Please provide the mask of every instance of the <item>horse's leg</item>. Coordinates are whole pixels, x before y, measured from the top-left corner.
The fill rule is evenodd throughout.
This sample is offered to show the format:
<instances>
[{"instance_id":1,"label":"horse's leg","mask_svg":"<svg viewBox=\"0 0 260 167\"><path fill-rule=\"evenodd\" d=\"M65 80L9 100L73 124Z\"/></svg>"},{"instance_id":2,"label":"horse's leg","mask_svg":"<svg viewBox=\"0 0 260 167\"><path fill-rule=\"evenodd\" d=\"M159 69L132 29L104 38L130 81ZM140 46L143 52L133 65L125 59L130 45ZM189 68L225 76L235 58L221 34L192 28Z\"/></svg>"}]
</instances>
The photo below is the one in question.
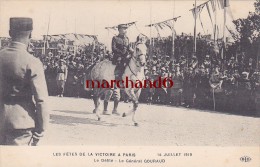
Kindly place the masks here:
<instances>
[{"instance_id":1,"label":"horse's leg","mask_svg":"<svg viewBox=\"0 0 260 167\"><path fill-rule=\"evenodd\" d=\"M135 114L137 110L138 106L138 99L140 94L140 90L136 93L135 94L133 90L131 90L130 93L131 96L130 96L133 102L133 108L128 112L127 113L123 113L123 115L121 116L125 117L130 115L131 113L132 115L132 121L133 121L135 126L138 126L138 124L135 120Z\"/></svg>"},{"instance_id":2,"label":"horse's leg","mask_svg":"<svg viewBox=\"0 0 260 167\"><path fill-rule=\"evenodd\" d=\"M98 89L94 88L93 91L93 100L95 108L94 107L93 113L95 114L97 109L98 95Z\"/></svg>"},{"instance_id":3,"label":"horse's leg","mask_svg":"<svg viewBox=\"0 0 260 167\"><path fill-rule=\"evenodd\" d=\"M108 104L113 92L112 90L108 90L106 91L105 91L104 106L103 114L106 115L110 115L108 114L108 110L107 107L108 109Z\"/></svg>"},{"instance_id":4,"label":"horse's leg","mask_svg":"<svg viewBox=\"0 0 260 167\"><path fill-rule=\"evenodd\" d=\"M115 88L113 94L114 92L114 107L112 113L112 114L119 115L118 111L117 110L120 99L120 89L119 88Z\"/></svg>"},{"instance_id":5,"label":"horse's leg","mask_svg":"<svg viewBox=\"0 0 260 167\"><path fill-rule=\"evenodd\" d=\"M102 120L101 119L99 107L100 105L100 97L98 96L96 100L96 110L95 108L96 112L96 116L98 117L98 121Z\"/></svg>"},{"instance_id":6,"label":"horse's leg","mask_svg":"<svg viewBox=\"0 0 260 167\"><path fill-rule=\"evenodd\" d=\"M97 97L93 97L93 99L95 107L93 111L94 115L96 113L97 107Z\"/></svg>"}]
</instances>

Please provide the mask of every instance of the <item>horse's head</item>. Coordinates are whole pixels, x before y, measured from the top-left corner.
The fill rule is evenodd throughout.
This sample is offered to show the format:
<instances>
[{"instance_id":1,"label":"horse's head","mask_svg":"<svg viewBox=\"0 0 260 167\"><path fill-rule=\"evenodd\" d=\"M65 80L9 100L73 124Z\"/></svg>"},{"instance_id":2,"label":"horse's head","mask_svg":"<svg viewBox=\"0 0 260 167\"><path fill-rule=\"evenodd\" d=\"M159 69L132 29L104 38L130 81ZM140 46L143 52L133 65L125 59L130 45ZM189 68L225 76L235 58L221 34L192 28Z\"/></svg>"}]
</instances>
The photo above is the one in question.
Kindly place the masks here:
<instances>
[{"instance_id":1,"label":"horse's head","mask_svg":"<svg viewBox=\"0 0 260 167\"><path fill-rule=\"evenodd\" d=\"M147 39L146 36L142 35L139 35L137 38L137 42L135 48L135 52L134 56L137 61L137 62L139 66L145 66L146 62L147 49L146 44L145 45Z\"/></svg>"}]
</instances>

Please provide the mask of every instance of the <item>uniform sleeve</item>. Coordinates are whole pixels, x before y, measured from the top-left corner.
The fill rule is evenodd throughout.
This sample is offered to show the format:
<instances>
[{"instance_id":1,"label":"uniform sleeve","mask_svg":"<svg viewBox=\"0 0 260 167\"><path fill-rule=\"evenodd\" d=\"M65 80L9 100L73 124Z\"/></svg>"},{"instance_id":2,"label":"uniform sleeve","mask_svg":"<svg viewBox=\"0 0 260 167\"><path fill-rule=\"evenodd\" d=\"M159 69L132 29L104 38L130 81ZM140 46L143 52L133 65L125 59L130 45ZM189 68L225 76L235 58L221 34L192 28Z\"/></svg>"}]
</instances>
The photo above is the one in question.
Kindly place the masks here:
<instances>
[{"instance_id":1,"label":"uniform sleeve","mask_svg":"<svg viewBox=\"0 0 260 167\"><path fill-rule=\"evenodd\" d=\"M117 47L116 42L117 44L116 39L114 36L112 39L112 51L115 53L123 54L121 50L118 48Z\"/></svg>"},{"instance_id":2,"label":"uniform sleeve","mask_svg":"<svg viewBox=\"0 0 260 167\"><path fill-rule=\"evenodd\" d=\"M31 68L31 84L32 90L36 104L36 111L35 130L40 133L46 130L48 122L49 122L49 114L47 102L48 98L48 93L47 88L44 71L42 63L37 59L37 61L34 61L34 63Z\"/></svg>"}]
</instances>

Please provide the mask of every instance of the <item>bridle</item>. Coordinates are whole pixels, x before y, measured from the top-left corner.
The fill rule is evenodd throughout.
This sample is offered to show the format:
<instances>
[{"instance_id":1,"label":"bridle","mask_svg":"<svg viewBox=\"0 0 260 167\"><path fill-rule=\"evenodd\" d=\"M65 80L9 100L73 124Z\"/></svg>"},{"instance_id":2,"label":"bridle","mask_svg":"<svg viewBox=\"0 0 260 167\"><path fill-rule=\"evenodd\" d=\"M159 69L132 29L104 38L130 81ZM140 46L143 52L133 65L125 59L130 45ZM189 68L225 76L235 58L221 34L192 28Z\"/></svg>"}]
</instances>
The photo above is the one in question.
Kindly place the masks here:
<instances>
[{"instance_id":1,"label":"bridle","mask_svg":"<svg viewBox=\"0 0 260 167\"><path fill-rule=\"evenodd\" d=\"M134 55L135 55L137 56L132 56L133 61L134 60L137 67L141 67L137 65L137 62L140 61L140 57L144 55L143 53L142 53L138 55L136 55L136 49L138 45L143 44L139 42L139 44L138 42L135 46L135 50Z\"/></svg>"},{"instance_id":2,"label":"bridle","mask_svg":"<svg viewBox=\"0 0 260 167\"><path fill-rule=\"evenodd\" d=\"M136 55L136 49L139 44L143 44L141 43L137 43L135 46L135 50L134 55L135 55L137 56L133 56L130 58L134 60L132 61L134 61L136 66L139 68L140 66L139 67L138 63L140 60L140 56L141 56L145 55L142 53L138 55ZM129 64L128 65L128 66L132 74L138 79L136 72L135 74L134 72Z\"/></svg>"}]
</instances>

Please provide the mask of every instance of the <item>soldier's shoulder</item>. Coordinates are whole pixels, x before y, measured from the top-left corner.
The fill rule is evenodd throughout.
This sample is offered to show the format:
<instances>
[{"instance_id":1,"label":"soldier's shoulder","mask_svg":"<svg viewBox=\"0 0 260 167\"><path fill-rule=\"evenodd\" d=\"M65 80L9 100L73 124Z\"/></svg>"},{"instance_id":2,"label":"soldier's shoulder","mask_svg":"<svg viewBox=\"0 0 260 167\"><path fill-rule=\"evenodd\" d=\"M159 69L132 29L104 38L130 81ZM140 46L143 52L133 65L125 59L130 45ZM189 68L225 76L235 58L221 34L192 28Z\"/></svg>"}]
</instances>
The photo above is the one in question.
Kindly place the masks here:
<instances>
[{"instance_id":1,"label":"soldier's shoulder","mask_svg":"<svg viewBox=\"0 0 260 167\"><path fill-rule=\"evenodd\" d=\"M43 65L41 61L39 61L41 60L35 57L29 53L28 52L27 58L28 56L28 66L34 69L41 68L43 67Z\"/></svg>"},{"instance_id":2,"label":"soldier's shoulder","mask_svg":"<svg viewBox=\"0 0 260 167\"><path fill-rule=\"evenodd\" d=\"M0 51L0 56L3 56L7 50L8 48L6 46L4 49L3 47Z\"/></svg>"},{"instance_id":3,"label":"soldier's shoulder","mask_svg":"<svg viewBox=\"0 0 260 167\"><path fill-rule=\"evenodd\" d=\"M117 34L115 37L114 35L112 39L115 40L119 40L120 38Z\"/></svg>"}]
</instances>

